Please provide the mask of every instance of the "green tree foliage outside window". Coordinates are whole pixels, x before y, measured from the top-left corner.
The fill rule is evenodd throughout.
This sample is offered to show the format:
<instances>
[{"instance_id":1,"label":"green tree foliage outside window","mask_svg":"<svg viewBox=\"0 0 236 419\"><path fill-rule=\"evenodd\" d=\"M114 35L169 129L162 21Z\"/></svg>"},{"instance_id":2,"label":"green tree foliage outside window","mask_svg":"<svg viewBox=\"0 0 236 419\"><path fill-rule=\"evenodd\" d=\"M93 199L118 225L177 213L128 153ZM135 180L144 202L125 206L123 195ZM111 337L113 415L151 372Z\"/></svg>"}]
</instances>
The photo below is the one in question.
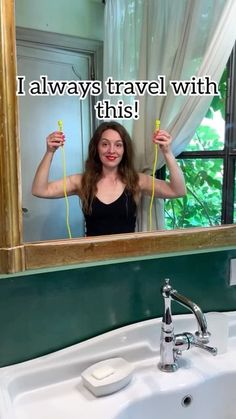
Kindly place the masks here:
<instances>
[{"instance_id":1,"label":"green tree foliage outside window","mask_svg":"<svg viewBox=\"0 0 236 419\"><path fill-rule=\"evenodd\" d=\"M219 89L220 95L214 97L208 110L206 116L197 130L186 151L193 151L202 152L202 156L193 156L179 159L179 163L185 177L187 189L187 195L182 198L166 200L165 205L165 220L167 229L221 225L222 192L223 176L223 159L218 157L204 157L204 151L224 150L224 139L217 128L216 120L224 124L225 122L225 111L227 80L227 72L225 69L219 84Z\"/></svg>"}]
</instances>

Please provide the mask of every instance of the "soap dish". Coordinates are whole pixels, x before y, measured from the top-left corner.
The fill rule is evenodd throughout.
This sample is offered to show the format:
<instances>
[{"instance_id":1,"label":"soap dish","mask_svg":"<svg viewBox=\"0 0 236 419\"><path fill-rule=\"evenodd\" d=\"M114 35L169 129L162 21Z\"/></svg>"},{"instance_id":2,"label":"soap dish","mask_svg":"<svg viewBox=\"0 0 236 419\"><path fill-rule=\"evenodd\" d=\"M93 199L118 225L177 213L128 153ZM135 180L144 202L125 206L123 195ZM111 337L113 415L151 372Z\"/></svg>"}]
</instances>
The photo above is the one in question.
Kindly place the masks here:
<instances>
[{"instance_id":1,"label":"soap dish","mask_svg":"<svg viewBox=\"0 0 236 419\"><path fill-rule=\"evenodd\" d=\"M108 395L120 390L127 385L130 381L132 377L133 365L128 362L122 358L111 358L94 364L85 370L81 375L84 386L90 391L97 397Z\"/></svg>"}]
</instances>

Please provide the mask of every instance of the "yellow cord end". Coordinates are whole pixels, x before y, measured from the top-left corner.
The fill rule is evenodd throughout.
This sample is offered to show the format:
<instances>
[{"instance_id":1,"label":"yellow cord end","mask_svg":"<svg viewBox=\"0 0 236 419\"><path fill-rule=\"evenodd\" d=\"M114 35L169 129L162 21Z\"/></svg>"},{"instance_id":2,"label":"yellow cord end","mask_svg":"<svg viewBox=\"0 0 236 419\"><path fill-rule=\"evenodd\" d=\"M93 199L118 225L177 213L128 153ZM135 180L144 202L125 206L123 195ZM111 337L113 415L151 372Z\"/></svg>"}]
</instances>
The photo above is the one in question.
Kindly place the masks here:
<instances>
[{"instance_id":1,"label":"yellow cord end","mask_svg":"<svg viewBox=\"0 0 236 419\"><path fill-rule=\"evenodd\" d=\"M61 133L63 130L63 121L62 120L58 120L58 129Z\"/></svg>"},{"instance_id":2,"label":"yellow cord end","mask_svg":"<svg viewBox=\"0 0 236 419\"><path fill-rule=\"evenodd\" d=\"M160 120L158 119L156 119L155 124L155 130L159 130L160 128Z\"/></svg>"}]
</instances>

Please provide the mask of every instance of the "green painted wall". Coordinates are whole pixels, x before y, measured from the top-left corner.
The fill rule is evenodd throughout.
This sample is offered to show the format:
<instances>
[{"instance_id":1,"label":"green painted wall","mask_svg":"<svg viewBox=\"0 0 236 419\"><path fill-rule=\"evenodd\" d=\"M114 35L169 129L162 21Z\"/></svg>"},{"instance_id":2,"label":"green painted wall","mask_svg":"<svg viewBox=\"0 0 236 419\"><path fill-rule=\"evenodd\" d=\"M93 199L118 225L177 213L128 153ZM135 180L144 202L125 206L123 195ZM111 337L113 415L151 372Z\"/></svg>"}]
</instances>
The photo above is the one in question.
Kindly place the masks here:
<instances>
[{"instance_id":1,"label":"green painted wall","mask_svg":"<svg viewBox=\"0 0 236 419\"><path fill-rule=\"evenodd\" d=\"M88 267L77 267L73 269L27 275L2 277L0 281L0 327L1 333L0 356L0 367L42 355L76 343L96 335L121 326L162 315L163 305L160 293L160 289L164 278L168 277L172 280L172 284L179 292L184 294L200 305L205 312L215 310L223 311L236 310L236 287L228 287L230 259L236 256L236 249L215 252L168 257ZM173 312L177 314L187 311L173 301Z\"/></svg>"},{"instance_id":2,"label":"green painted wall","mask_svg":"<svg viewBox=\"0 0 236 419\"><path fill-rule=\"evenodd\" d=\"M97 40L103 40L104 34L104 26L103 22L104 18L104 5L100 0L100 2L92 0L49 0L15 0L15 4L16 26L46 31L92 39Z\"/></svg>"}]
</instances>

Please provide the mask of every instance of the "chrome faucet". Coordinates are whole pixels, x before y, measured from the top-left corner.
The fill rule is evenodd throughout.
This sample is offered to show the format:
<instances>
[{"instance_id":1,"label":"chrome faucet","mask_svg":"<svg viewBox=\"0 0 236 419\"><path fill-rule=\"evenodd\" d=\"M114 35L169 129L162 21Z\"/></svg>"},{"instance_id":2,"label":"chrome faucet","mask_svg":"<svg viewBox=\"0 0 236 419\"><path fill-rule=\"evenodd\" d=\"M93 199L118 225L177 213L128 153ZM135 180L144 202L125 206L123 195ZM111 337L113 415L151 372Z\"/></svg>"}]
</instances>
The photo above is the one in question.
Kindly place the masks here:
<instances>
[{"instance_id":1,"label":"chrome faucet","mask_svg":"<svg viewBox=\"0 0 236 419\"><path fill-rule=\"evenodd\" d=\"M182 355L182 351L187 350L194 346L205 350L209 352L213 355L217 355L217 349L206 345L209 341L210 334L207 329L207 323L204 315L200 307L172 288L169 282L169 279L165 279L165 284L161 290L164 300L165 307L162 322L160 345L160 362L159 367L162 371L169 372L175 372L178 368L177 357ZM195 315L198 326L198 331L196 331L194 335L192 333L186 332L174 335L174 327L172 319L171 304L171 300L174 300L186 307Z\"/></svg>"}]
</instances>

